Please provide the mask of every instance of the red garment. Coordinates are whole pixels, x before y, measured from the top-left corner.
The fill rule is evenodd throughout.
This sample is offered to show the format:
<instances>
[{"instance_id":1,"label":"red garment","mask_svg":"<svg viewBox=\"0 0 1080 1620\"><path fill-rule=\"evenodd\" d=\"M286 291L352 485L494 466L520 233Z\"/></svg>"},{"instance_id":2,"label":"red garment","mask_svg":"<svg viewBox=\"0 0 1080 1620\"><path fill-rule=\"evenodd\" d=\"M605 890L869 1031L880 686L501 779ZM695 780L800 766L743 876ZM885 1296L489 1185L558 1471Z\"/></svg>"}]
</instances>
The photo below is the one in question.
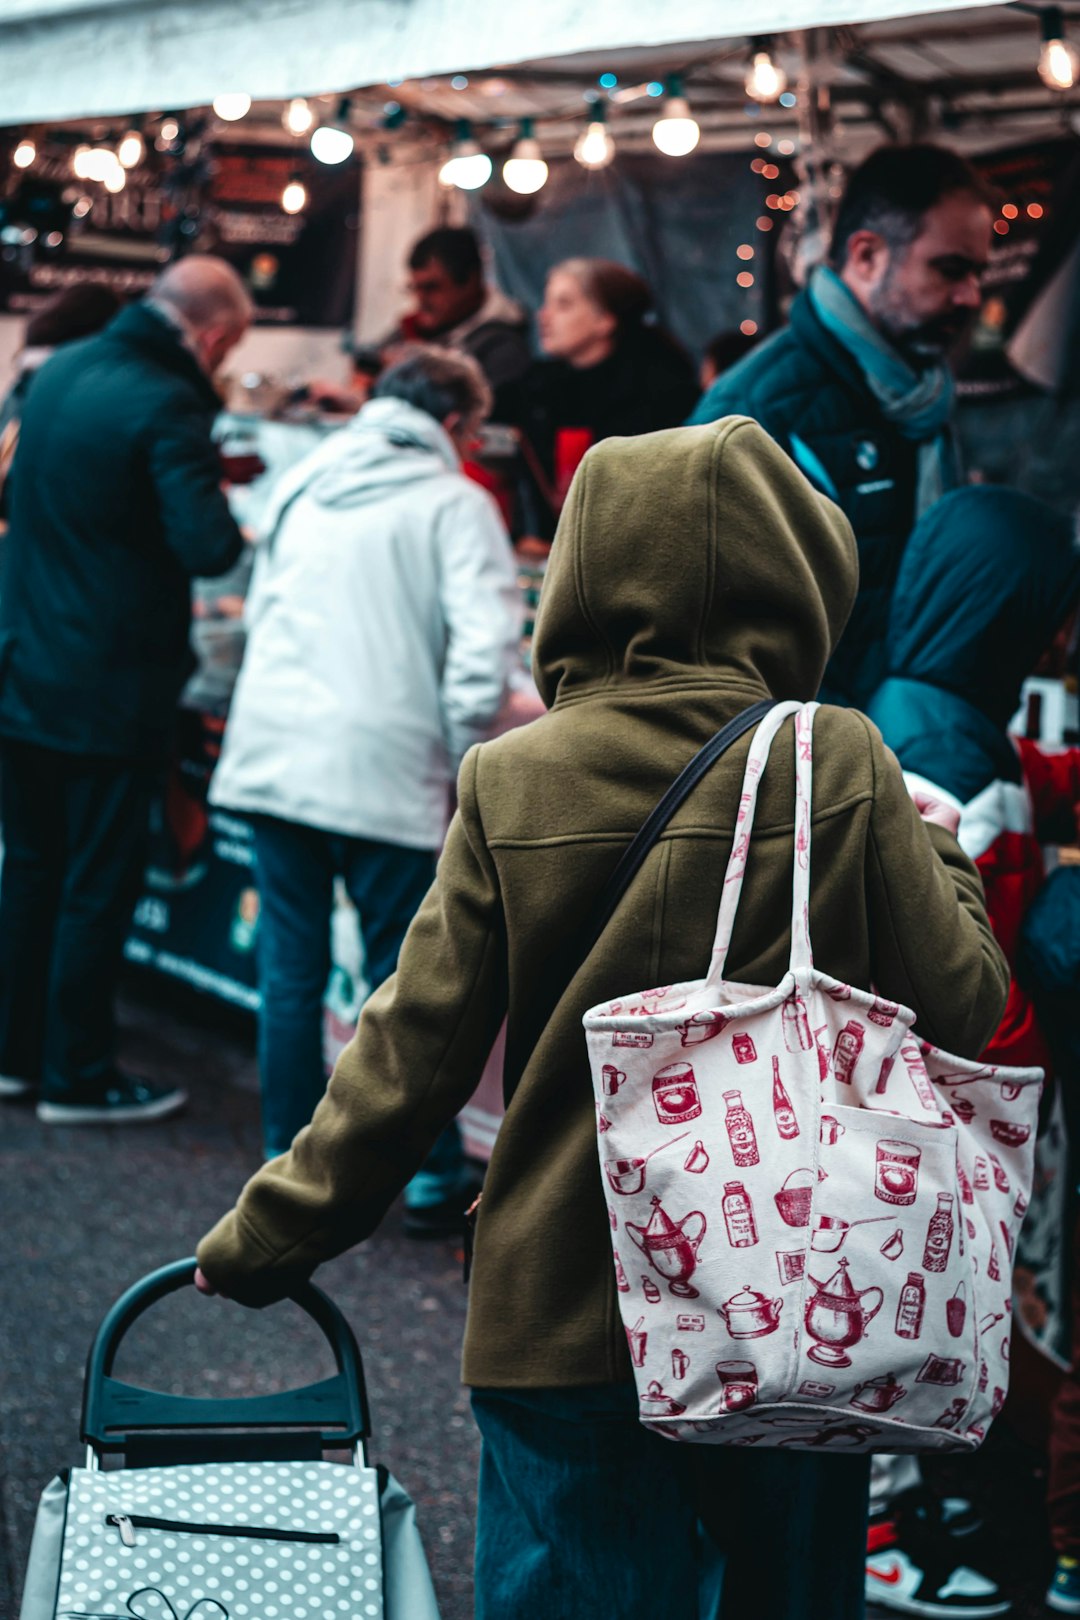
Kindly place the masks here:
<instances>
[{"instance_id":1,"label":"red garment","mask_svg":"<svg viewBox=\"0 0 1080 1620\"><path fill-rule=\"evenodd\" d=\"M1052 1411L1050 1433L1047 1502L1052 1546L1057 1555L1080 1558L1080 1266L1074 1265L1072 1294L1073 1360L1070 1370L1062 1380ZM1074 1255L1080 1242L1079 1226L1074 1241Z\"/></svg>"},{"instance_id":2,"label":"red garment","mask_svg":"<svg viewBox=\"0 0 1080 1620\"><path fill-rule=\"evenodd\" d=\"M1023 919L1045 878L1042 850L1037 834L1039 826L1066 809L1080 813L1080 748L1070 748L1050 753L1028 739L1016 739L1023 773L1023 788L997 781L963 808L959 841L976 862L984 883L988 915L995 936L1014 972ZM1030 997L1013 977L1002 1020L984 1055L993 1061L1017 1066L1039 1066L1051 1074L1052 1060Z\"/></svg>"}]
</instances>

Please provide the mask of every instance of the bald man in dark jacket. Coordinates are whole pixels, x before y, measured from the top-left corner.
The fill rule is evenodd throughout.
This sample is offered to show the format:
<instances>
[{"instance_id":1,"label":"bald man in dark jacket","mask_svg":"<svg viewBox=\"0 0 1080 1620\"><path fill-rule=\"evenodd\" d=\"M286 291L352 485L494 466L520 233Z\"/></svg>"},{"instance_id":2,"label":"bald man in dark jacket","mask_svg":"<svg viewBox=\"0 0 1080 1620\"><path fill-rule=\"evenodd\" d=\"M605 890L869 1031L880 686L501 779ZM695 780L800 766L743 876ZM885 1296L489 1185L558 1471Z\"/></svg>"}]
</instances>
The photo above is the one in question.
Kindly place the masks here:
<instances>
[{"instance_id":1,"label":"bald man in dark jacket","mask_svg":"<svg viewBox=\"0 0 1080 1620\"><path fill-rule=\"evenodd\" d=\"M165 271L146 303L126 309L98 336L67 347L41 368L27 397L10 487L10 524L0 572L0 754L4 860L0 893L0 1096L19 1096L40 1083L39 1117L46 1122L85 1123L159 1117L183 1105L183 1092L159 1090L116 1069L112 1007L123 944L141 879L153 783L168 750L177 698L194 665L190 647L190 579L227 571L239 557L243 540L226 504L210 428L220 403L209 378L250 322L251 306L239 277L221 260L192 257Z\"/></svg>"}]
</instances>

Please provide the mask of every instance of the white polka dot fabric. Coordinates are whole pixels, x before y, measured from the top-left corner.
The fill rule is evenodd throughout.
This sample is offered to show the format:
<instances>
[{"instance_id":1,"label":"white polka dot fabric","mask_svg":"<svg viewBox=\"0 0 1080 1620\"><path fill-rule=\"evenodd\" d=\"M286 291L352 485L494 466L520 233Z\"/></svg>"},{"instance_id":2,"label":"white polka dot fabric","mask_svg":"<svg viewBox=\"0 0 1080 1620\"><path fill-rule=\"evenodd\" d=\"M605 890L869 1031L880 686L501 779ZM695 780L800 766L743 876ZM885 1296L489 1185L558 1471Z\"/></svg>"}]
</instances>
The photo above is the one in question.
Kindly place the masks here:
<instances>
[{"instance_id":1,"label":"white polka dot fabric","mask_svg":"<svg viewBox=\"0 0 1080 1620\"><path fill-rule=\"evenodd\" d=\"M208 1465L105 1472L72 1470L55 1620L94 1616L133 1620L313 1620L384 1620L381 1533L377 1471L321 1462ZM310 1543L207 1532L199 1527L211 1524L230 1528L339 1535L339 1543ZM130 1517L134 1547L125 1544L120 1527L107 1521L114 1515ZM142 1526L139 1517L172 1521L169 1530Z\"/></svg>"}]
</instances>

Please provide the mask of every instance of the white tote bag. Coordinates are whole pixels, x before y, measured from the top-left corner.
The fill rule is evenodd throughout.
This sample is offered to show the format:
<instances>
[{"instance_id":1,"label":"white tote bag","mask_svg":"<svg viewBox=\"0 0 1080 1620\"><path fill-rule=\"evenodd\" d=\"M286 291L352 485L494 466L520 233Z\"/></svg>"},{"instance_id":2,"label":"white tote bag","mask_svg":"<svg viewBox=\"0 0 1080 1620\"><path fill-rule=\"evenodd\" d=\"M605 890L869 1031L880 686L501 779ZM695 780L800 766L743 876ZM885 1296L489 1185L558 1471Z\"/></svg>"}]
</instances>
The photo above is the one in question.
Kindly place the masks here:
<instances>
[{"instance_id":1,"label":"white tote bag","mask_svg":"<svg viewBox=\"0 0 1080 1620\"><path fill-rule=\"evenodd\" d=\"M812 965L809 918L813 705L777 704L760 725L751 744L708 976L691 983L632 993L591 1010L584 1018L596 1098L601 1172L608 1204L620 1304L646 1427L671 1438L716 1443L862 1451L972 1450L982 1441L1008 1390L1011 1260L1031 1187L1040 1069L1007 1069L951 1057L917 1038L913 1011L830 978ZM749 850L760 778L776 731L795 714L797 789L791 961L782 984L770 989L725 981L725 966Z\"/></svg>"}]
</instances>

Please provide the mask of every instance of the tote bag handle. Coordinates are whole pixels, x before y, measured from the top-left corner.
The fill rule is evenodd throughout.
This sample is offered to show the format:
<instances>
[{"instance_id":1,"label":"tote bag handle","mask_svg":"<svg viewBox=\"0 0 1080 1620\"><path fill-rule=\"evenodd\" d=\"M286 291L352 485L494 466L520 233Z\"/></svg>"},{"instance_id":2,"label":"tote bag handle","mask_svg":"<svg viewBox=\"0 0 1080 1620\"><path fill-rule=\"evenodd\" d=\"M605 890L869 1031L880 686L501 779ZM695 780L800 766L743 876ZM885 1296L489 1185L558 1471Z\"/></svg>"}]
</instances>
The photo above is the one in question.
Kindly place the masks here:
<instances>
[{"instance_id":1,"label":"tote bag handle","mask_svg":"<svg viewBox=\"0 0 1080 1620\"><path fill-rule=\"evenodd\" d=\"M795 716L796 793L794 826L791 931L789 969L800 983L805 982L813 962L809 926L810 856L812 785L812 735L814 714L819 705L788 702L776 705L759 727L752 743L744 775L733 843L724 881L711 962L707 980L711 986L722 983L747 867L761 779L776 734L789 716Z\"/></svg>"}]
</instances>

